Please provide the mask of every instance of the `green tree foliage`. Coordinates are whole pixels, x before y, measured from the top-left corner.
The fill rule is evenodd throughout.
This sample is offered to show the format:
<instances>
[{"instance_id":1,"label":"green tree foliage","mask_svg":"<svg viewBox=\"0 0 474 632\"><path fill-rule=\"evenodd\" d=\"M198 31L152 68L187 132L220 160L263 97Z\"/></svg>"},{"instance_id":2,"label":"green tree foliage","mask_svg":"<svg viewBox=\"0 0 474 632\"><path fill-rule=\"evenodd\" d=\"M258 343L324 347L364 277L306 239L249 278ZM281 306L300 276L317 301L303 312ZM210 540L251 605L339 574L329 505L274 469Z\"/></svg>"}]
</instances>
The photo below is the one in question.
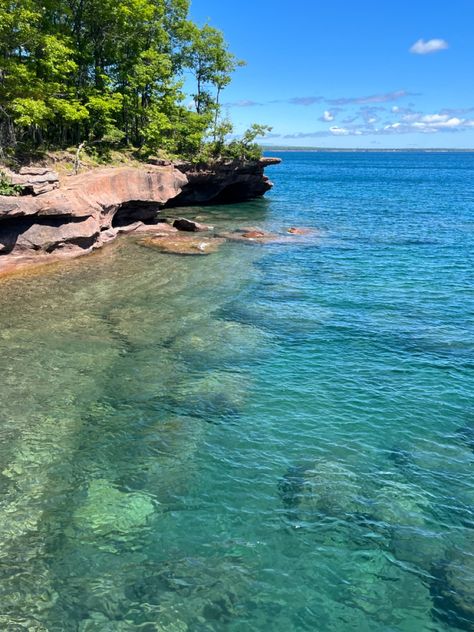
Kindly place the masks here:
<instances>
[{"instance_id":1,"label":"green tree foliage","mask_svg":"<svg viewBox=\"0 0 474 632\"><path fill-rule=\"evenodd\" d=\"M242 64L228 49L222 33L209 25L199 27L188 19L189 0L0 0L0 146L3 151L16 148L62 148L86 143L90 147L127 146L137 148L144 154L155 153L160 150L170 155L193 157L206 151L216 156L224 155L225 136L231 131L230 123L221 119L221 93L229 83L234 70ZM187 76L195 77L194 107L190 107L184 87Z\"/></svg>"}]
</instances>

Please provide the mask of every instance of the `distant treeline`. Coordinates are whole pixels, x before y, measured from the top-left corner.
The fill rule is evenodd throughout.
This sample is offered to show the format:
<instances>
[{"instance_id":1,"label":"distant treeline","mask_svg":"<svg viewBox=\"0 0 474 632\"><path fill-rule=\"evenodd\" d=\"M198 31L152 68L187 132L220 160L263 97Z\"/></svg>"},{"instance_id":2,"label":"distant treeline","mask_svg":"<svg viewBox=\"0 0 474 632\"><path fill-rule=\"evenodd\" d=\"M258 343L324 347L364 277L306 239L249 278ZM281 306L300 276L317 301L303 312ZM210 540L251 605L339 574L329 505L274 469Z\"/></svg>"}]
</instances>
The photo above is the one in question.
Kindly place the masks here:
<instances>
[{"instance_id":1,"label":"distant treeline","mask_svg":"<svg viewBox=\"0 0 474 632\"><path fill-rule=\"evenodd\" d=\"M0 145L3 153L40 148L58 149L84 144L101 152L113 147L134 147L145 155L161 151L169 155L192 157L204 153L214 156L254 156L259 152L253 140L266 130L261 126L252 126L243 139L226 144L225 139L232 131L231 123L221 118L221 95L235 69L242 64L228 49L222 33L209 25L200 27L188 19L189 0L0 0ZM191 98L184 93L184 78L188 74L193 77L194 91Z\"/></svg>"},{"instance_id":2,"label":"distant treeline","mask_svg":"<svg viewBox=\"0 0 474 632\"><path fill-rule=\"evenodd\" d=\"M473 153L474 149L454 148L338 148L316 147L295 146L273 145L263 145L262 150L266 152L278 151L283 152L302 152L325 153Z\"/></svg>"}]
</instances>

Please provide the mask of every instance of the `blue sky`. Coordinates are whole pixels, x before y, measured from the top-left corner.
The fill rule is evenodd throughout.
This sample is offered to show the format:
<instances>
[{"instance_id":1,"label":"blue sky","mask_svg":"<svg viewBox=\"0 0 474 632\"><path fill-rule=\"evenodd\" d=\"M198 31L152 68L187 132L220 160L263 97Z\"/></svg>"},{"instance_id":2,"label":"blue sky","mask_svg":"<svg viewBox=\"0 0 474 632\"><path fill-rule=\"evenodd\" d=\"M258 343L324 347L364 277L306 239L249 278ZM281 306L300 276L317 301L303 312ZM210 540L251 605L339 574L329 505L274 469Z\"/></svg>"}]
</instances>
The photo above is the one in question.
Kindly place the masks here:
<instances>
[{"instance_id":1,"label":"blue sky","mask_svg":"<svg viewBox=\"0 0 474 632\"><path fill-rule=\"evenodd\" d=\"M247 62L247 66L238 70L223 99L237 132L241 132L252 122L264 123L274 127L267 144L336 147L360 147L379 148L447 147L474 148L474 0L453 0L449 3L419 0L389 2L385 0L238 0L192 0L191 17L202 24L207 22L223 31L232 51Z\"/></svg>"}]
</instances>

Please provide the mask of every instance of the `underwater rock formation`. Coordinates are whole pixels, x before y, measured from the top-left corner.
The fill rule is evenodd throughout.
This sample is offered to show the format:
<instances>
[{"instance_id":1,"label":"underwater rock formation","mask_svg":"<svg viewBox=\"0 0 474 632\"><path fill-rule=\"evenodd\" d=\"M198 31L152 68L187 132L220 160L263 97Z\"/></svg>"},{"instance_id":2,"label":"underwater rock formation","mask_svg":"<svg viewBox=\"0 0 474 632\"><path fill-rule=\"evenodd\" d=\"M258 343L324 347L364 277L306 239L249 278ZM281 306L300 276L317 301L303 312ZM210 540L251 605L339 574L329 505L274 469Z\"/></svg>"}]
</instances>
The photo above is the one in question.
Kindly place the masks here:
<instances>
[{"instance_id":1,"label":"underwater rock formation","mask_svg":"<svg viewBox=\"0 0 474 632\"><path fill-rule=\"evenodd\" d=\"M457 550L453 550L446 559L437 564L434 564L431 570L432 579L430 585L430 590L434 604L433 613L440 620L457 629L473 631L474 627L474 593L472 589L474 584L474 556L469 552Z\"/></svg>"},{"instance_id":2,"label":"underwater rock formation","mask_svg":"<svg viewBox=\"0 0 474 632\"><path fill-rule=\"evenodd\" d=\"M143 246L154 248L164 253L180 255L207 255L216 252L220 245L226 240L217 238L206 238L194 235L172 235L165 237L161 237L155 236L143 239L141 242Z\"/></svg>"},{"instance_id":3,"label":"underwater rock formation","mask_svg":"<svg viewBox=\"0 0 474 632\"><path fill-rule=\"evenodd\" d=\"M149 497L142 493L132 492L126 493L117 489L107 481L102 479L95 479L89 484L87 498L83 504L74 513L74 525L79 529L92 537L97 536L110 536L123 534L127 535L130 531L143 527L154 512L154 506Z\"/></svg>"},{"instance_id":4,"label":"underwater rock formation","mask_svg":"<svg viewBox=\"0 0 474 632\"><path fill-rule=\"evenodd\" d=\"M310 518L316 516L344 516L348 514L356 514L361 510L359 498L359 488L355 474L336 462L320 460L310 467L291 467L279 482L278 487L282 503L289 511L289 515Z\"/></svg>"}]
</instances>

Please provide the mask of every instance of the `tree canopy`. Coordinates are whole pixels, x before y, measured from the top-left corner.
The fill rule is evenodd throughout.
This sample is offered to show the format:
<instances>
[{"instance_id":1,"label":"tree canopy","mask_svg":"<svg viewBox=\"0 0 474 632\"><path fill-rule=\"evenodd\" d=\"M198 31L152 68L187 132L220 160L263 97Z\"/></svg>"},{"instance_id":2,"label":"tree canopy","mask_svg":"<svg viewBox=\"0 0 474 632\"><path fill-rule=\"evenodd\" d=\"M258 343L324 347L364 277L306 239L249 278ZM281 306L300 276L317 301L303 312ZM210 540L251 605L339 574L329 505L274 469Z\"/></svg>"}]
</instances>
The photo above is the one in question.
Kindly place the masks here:
<instances>
[{"instance_id":1,"label":"tree canopy","mask_svg":"<svg viewBox=\"0 0 474 632\"><path fill-rule=\"evenodd\" d=\"M0 146L5 151L19 146L63 148L86 143L103 147L119 146L136 148L146 155L160 150L169 155L192 157L201 153L237 155L243 149L225 143L225 138L232 130L231 124L221 116L221 93L230 82L233 71L243 63L230 52L221 31L207 24L201 27L188 19L189 0L0 0ZM188 73L194 78L193 106L184 92L185 78ZM244 140L249 154L255 154L256 146Z\"/></svg>"}]
</instances>

